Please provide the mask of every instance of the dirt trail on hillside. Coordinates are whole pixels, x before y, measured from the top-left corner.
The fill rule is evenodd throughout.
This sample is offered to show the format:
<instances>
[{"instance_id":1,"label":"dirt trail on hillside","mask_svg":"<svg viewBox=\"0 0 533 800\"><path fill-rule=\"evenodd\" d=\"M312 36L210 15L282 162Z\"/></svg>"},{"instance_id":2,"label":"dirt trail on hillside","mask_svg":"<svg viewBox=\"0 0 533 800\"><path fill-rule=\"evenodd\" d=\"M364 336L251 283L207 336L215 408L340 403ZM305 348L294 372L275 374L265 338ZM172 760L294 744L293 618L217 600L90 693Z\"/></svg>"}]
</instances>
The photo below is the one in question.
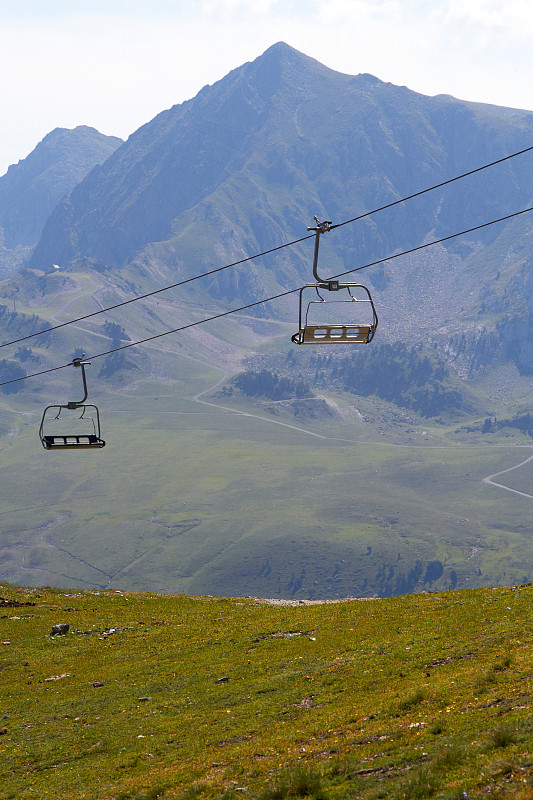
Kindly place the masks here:
<instances>
[{"instance_id":1,"label":"dirt trail on hillside","mask_svg":"<svg viewBox=\"0 0 533 800\"><path fill-rule=\"evenodd\" d=\"M519 468L533 460L533 454L516 465L501 471L488 476L482 479L482 482L499 488L522 496L528 498L533 499L533 495L517 490L493 480L495 478Z\"/></svg>"}]
</instances>

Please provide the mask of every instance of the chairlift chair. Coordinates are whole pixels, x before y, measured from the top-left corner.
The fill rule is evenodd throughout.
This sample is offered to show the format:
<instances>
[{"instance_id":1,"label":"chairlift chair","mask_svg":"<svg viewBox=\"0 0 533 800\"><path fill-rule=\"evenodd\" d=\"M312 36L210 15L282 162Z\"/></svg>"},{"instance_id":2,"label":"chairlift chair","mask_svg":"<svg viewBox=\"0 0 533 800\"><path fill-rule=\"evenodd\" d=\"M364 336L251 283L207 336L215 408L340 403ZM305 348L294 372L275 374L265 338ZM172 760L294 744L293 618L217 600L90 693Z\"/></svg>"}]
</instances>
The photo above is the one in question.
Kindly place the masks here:
<instances>
[{"instance_id":1,"label":"chairlift chair","mask_svg":"<svg viewBox=\"0 0 533 800\"><path fill-rule=\"evenodd\" d=\"M84 392L84 397L79 401L70 401L65 404L50 405L45 408L40 424L39 435L43 447L47 450L86 449L103 448L106 442L101 438L100 421L98 408L93 404L86 404L87 394L87 385L85 373L85 365L90 364L90 361L85 361L83 356L72 360L72 366L81 367Z\"/></svg>"},{"instance_id":2,"label":"chairlift chair","mask_svg":"<svg viewBox=\"0 0 533 800\"><path fill-rule=\"evenodd\" d=\"M294 344L352 344L369 343L373 339L378 323L377 314L369 290L361 284L353 283L341 283L330 281L326 291L346 291L348 298L340 300L326 300L320 292L326 287L322 284L308 284L300 289L299 318L299 331L291 337ZM316 312L325 312L329 315L342 315L343 322L333 321L328 317L321 320L315 318L320 315ZM309 295L309 290L314 290L319 299L307 302L304 298ZM329 288L332 283L337 283L337 288Z\"/></svg>"},{"instance_id":3,"label":"chairlift chair","mask_svg":"<svg viewBox=\"0 0 533 800\"><path fill-rule=\"evenodd\" d=\"M320 222L315 215L316 227L307 229L316 232L313 272L316 282L307 284L300 289L299 298L299 330L291 337L292 343L305 345L332 344L365 344L372 341L378 325L377 313L369 290L361 284L322 279L317 272L319 244L320 235L331 229L331 221ZM344 299L326 300L322 294L326 292L343 292ZM326 312L333 317L342 312L344 321L336 321L329 317L318 319ZM319 298L308 301L309 290L313 290Z\"/></svg>"}]
</instances>

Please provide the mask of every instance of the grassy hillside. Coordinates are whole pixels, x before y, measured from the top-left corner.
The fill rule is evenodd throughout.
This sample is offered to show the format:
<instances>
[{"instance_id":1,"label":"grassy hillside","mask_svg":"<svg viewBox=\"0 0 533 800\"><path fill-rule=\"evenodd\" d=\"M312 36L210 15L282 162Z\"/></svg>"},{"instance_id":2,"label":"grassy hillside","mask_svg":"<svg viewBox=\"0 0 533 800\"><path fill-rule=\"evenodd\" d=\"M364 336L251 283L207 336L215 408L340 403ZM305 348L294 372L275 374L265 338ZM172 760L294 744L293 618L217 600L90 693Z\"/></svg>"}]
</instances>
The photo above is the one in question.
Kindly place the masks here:
<instances>
[{"instance_id":1,"label":"grassy hillside","mask_svg":"<svg viewBox=\"0 0 533 800\"><path fill-rule=\"evenodd\" d=\"M106 449L93 453L50 453L42 450L37 435L39 412L17 413L16 398L9 400L11 424L18 426L18 435L5 437L0 453L3 493L0 509L2 568L3 579L22 584L145 590L303 598L389 595L422 589L517 583L533 579L530 529L531 499L482 483L485 477L517 464L531 454L516 431L515 444L461 445L446 442L435 428L416 428L402 444L383 440L375 426L357 419L351 422L299 419L287 411L244 405L245 415L193 402L145 379L134 393L122 392L99 399ZM531 462L496 480L531 495ZM190 370L191 385L206 386L220 374L213 370L195 374Z\"/></svg>"},{"instance_id":2,"label":"grassy hillside","mask_svg":"<svg viewBox=\"0 0 533 800\"><path fill-rule=\"evenodd\" d=\"M483 434L485 415L426 419L375 395L360 396L329 385L321 370L289 342L293 327L285 323L232 317L126 351L125 365L97 357L88 369L89 399L99 405L106 448L97 452L44 452L36 435L44 406L81 396L80 372L70 368L13 385L18 391L0 395L0 475L0 579L16 584L240 596L252 594L300 599L387 596L415 591L512 584L533 581L533 552L530 535L532 462L507 472L494 480L523 495L483 482L487 477L518 466L531 454L531 436L518 428L494 424ZM78 348L92 356L116 346L112 336L127 336L136 341L206 314L183 299L167 298L124 307L119 314L102 315L29 342L16 364L30 372L67 362ZM54 323L109 305L129 295L123 282L90 270L85 273L33 274L3 285L6 292L17 290L17 309ZM231 379L248 362L284 367L299 382L302 373L314 392L313 398L278 399L243 395ZM529 393L529 379L519 385L518 401L507 379L496 386L488 380L482 394L491 393L491 419L511 419ZM9 361L14 347L3 351Z\"/></svg>"},{"instance_id":3,"label":"grassy hillside","mask_svg":"<svg viewBox=\"0 0 533 800\"><path fill-rule=\"evenodd\" d=\"M271 605L259 600L14 588L0 585L1 670L0 797L21 800L33 797L101 800L252 797L261 800L306 797L325 800L345 798L518 797L533 797L531 660L533 587L527 586L322 604ZM53 625L69 624L67 634L51 636Z\"/></svg>"}]
</instances>

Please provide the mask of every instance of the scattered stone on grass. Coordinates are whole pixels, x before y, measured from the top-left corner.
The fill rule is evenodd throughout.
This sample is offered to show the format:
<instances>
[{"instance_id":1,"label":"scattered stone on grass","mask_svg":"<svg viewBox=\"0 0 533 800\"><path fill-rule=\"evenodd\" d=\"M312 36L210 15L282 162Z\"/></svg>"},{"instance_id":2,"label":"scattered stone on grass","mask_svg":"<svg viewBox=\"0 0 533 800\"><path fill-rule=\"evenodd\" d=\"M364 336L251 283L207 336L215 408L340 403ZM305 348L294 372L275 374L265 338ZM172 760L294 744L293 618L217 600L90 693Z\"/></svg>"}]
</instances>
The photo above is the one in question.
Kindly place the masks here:
<instances>
[{"instance_id":1,"label":"scattered stone on grass","mask_svg":"<svg viewBox=\"0 0 533 800\"><path fill-rule=\"evenodd\" d=\"M11 599L0 597L0 607L13 607L30 606L34 606L37 604L34 602L22 602L15 599Z\"/></svg>"},{"instance_id":2,"label":"scattered stone on grass","mask_svg":"<svg viewBox=\"0 0 533 800\"><path fill-rule=\"evenodd\" d=\"M52 627L51 636L66 635L69 630L70 625L65 623L63 624L57 624Z\"/></svg>"}]
</instances>

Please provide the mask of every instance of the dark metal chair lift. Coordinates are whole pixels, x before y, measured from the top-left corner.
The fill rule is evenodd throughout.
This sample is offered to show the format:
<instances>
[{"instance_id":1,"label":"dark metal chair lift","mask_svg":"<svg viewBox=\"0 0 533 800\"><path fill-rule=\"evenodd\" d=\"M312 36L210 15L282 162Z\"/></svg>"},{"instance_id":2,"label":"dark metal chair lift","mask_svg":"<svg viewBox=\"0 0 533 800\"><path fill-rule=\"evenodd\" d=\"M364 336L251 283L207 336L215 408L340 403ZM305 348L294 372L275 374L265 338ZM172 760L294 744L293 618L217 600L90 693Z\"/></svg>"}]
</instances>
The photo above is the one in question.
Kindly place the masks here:
<instances>
[{"instance_id":1,"label":"dark metal chair lift","mask_svg":"<svg viewBox=\"0 0 533 800\"><path fill-rule=\"evenodd\" d=\"M70 401L65 404L50 405L45 408L40 424L39 435L42 445L46 450L87 449L101 448L105 446L105 442L101 437L99 413L98 408L93 404L85 404L88 394L85 370L85 366L92 362L83 360L83 356L73 359L72 366L81 367L84 395L80 401ZM52 434L47 431L47 425L51 419L58 420L63 409L67 409L71 411L82 409L82 413L78 419L88 419L92 425L92 433L79 433ZM84 417L88 410L90 416Z\"/></svg>"}]
</instances>

